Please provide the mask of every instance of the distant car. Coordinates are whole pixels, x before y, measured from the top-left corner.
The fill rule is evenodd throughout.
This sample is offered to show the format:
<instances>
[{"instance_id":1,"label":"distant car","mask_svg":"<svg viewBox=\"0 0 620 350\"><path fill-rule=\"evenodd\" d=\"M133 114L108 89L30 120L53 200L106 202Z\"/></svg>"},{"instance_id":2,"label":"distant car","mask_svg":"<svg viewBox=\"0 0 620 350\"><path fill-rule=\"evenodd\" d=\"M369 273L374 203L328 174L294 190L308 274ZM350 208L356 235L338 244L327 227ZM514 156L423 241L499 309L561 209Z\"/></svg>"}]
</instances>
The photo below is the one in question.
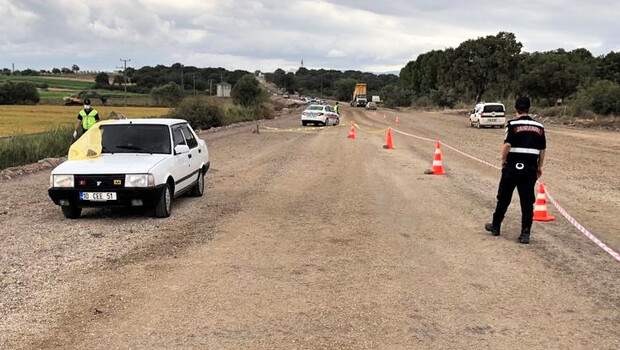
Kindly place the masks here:
<instances>
[{"instance_id":1,"label":"distant car","mask_svg":"<svg viewBox=\"0 0 620 350\"><path fill-rule=\"evenodd\" d=\"M366 103L366 109L371 110L377 110L377 106L376 102L371 102L373 101Z\"/></svg>"},{"instance_id":2,"label":"distant car","mask_svg":"<svg viewBox=\"0 0 620 350\"><path fill-rule=\"evenodd\" d=\"M48 193L53 202L61 207L65 218L75 219L80 217L83 207L152 207L156 217L169 217L173 199L185 193L189 193L194 196L202 196L205 188L204 177L210 166L208 149L206 143L198 137L186 121L179 119L126 119L107 122L100 126L101 134L101 154L97 158L85 160L68 160L56 167L51 173Z\"/></svg>"},{"instance_id":3,"label":"distant car","mask_svg":"<svg viewBox=\"0 0 620 350\"><path fill-rule=\"evenodd\" d=\"M470 121L470 126L479 128L484 127L504 127L506 123L505 112L505 106L500 103L478 103L475 107L471 112L469 117Z\"/></svg>"},{"instance_id":4,"label":"distant car","mask_svg":"<svg viewBox=\"0 0 620 350\"><path fill-rule=\"evenodd\" d=\"M340 120L338 115L331 106L327 105L314 104L309 106L306 110L302 112L301 118L301 122L303 126L307 126L309 124L321 125L325 126L330 125L338 125Z\"/></svg>"}]
</instances>

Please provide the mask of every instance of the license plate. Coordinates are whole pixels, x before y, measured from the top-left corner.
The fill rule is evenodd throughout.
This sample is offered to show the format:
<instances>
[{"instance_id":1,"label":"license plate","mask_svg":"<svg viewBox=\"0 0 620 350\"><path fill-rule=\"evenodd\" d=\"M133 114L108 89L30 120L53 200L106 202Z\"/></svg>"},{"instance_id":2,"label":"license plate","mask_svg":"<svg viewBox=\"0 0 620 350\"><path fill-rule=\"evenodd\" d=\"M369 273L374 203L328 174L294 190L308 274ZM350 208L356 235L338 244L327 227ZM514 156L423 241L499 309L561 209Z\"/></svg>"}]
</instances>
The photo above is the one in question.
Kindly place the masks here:
<instances>
[{"instance_id":1,"label":"license plate","mask_svg":"<svg viewBox=\"0 0 620 350\"><path fill-rule=\"evenodd\" d=\"M489 119L487 121L491 122L495 122L498 120L496 119Z\"/></svg>"},{"instance_id":2,"label":"license plate","mask_svg":"<svg viewBox=\"0 0 620 350\"><path fill-rule=\"evenodd\" d=\"M80 192L80 198L81 200L90 201L112 201L117 199L117 196L115 192Z\"/></svg>"}]
</instances>

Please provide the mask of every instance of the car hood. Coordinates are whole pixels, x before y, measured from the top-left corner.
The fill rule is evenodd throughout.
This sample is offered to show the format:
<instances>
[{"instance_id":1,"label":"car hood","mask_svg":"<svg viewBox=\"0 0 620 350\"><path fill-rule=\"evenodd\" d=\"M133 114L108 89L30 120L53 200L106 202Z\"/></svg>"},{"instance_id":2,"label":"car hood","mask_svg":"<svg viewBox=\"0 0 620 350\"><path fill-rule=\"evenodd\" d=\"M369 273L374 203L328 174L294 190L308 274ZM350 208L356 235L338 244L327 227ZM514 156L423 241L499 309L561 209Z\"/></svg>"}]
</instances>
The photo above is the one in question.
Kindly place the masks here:
<instances>
[{"instance_id":1,"label":"car hood","mask_svg":"<svg viewBox=\"0 0 620 350\"><path fill-rule=\"evenodd\" d=\"M95 159L89 160L72 160L66 161L55 168L52 172L54 174L119 174L144 173L148 172L156 165L170 155L162 154L120 154L104 154Z\"/></svg>"}]
</instances>

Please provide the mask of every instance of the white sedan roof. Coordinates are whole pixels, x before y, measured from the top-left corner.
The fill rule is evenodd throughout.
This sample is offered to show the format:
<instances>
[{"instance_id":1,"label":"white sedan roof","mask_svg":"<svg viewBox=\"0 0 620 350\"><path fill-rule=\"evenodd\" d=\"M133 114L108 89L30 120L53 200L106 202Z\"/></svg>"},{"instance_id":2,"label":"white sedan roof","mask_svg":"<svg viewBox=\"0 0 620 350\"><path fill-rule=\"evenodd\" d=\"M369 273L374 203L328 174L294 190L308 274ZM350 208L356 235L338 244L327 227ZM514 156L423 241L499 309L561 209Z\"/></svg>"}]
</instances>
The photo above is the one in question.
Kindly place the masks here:
<instances>
[{"instance_id":1,"label":"white sedan roof","mask_svg":"<svg viewBox=\"0 0 620 350\"><path fill-rule=\"evenodd\" d=\"M186 123L187 121L182 119L162 118L137 118L133 119L125 119L105 120L105 125L114 125L137 124L148 124L165 125L169 126L181 123Z\"/></svg>"}]
</instances>

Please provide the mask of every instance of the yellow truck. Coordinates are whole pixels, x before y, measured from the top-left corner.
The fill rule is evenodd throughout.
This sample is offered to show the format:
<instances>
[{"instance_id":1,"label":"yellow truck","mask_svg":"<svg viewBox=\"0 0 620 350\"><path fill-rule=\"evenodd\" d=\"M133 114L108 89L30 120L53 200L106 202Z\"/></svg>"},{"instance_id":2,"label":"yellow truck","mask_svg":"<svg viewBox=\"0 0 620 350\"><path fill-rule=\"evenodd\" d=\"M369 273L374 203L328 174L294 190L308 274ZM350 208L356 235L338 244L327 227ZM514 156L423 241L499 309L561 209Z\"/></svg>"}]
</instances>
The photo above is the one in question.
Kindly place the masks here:
<instances>
[{"instance_id":1,"label":"yellow truck","mask_svg":"<svg viewBox=\"0 0 620 350\"><path fill-rule=\"evenodd\" d=\"M365 83L357 83L354 90L352 99L351 104L352 107L365 107L368 101L367 98L367 84Z\"/></svg>"}]
</instances>

